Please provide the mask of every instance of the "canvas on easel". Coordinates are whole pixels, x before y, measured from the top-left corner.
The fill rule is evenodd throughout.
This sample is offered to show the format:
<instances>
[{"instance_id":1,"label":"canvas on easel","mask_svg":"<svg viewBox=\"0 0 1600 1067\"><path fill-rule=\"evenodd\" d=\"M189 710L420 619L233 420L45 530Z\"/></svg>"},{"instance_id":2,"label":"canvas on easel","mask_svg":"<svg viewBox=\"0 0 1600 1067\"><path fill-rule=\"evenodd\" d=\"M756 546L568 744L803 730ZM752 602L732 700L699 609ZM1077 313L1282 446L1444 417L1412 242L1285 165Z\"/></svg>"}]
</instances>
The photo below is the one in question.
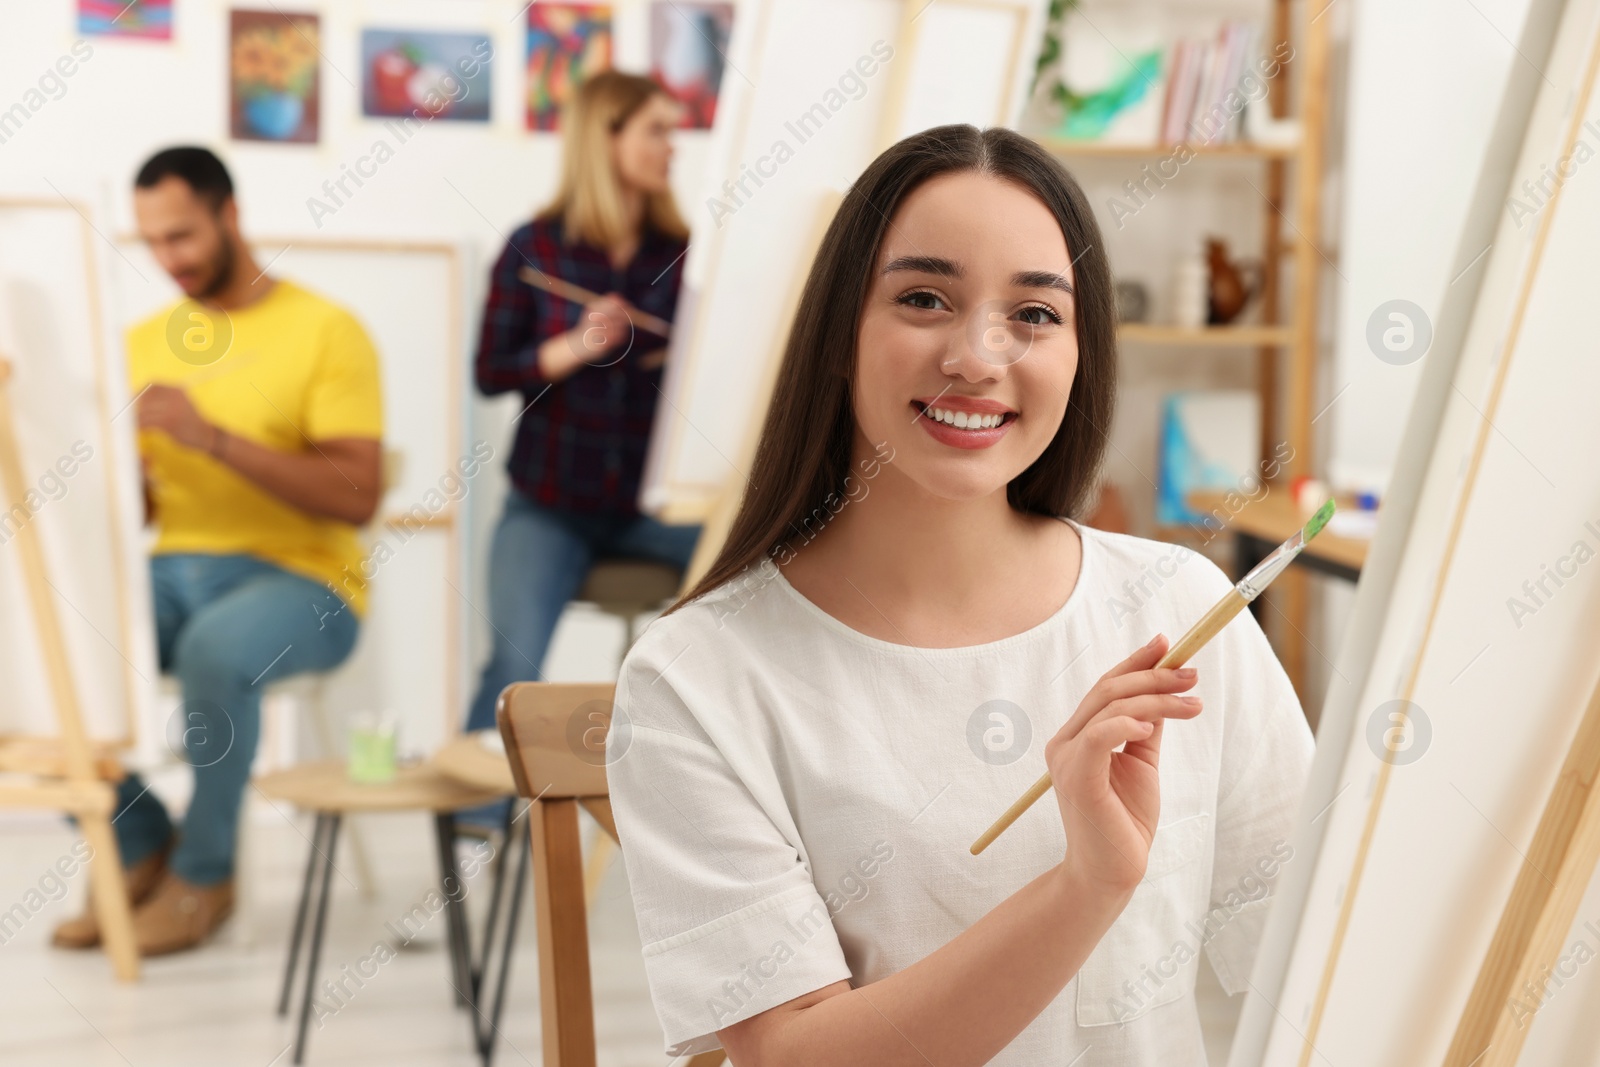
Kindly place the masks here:
<instances>
[{"instance_id":1,"label":"canvas on easel","mask_svg":"<svg viewBox=\"0 0 1600 1067\"><path fill-rule=\"evenodd\" d=\"M1600 182L1581 168L1600 141L1600 2L1535 0L1528 12L1455 261L1455 278L1434 318L1430 350L1319 727L1317 757L1229 1061L1233 1067L1561 1064L1591 1063L1600 1039L1600 967L1584 964L1600 950L1600 887L1593 878L1595 697L1600 657L1600 423L1593 411L1600 384L1592 285L1600 270ZM1531 198L1525 190L1548 173L1562 176Z\"/></svg>"},{"instance_id":2,"label":"canvas on easel","mask_svg":"<svg viewBox=\"0 0 1600 1067\"><path fill-rule=\"evenodd\" d=\"M121 350L105 302L104 258L112 254L86 217L89 208L60 199L0 198L0 349L15 365L10 386L23 483L0 519L0 649L0 670L8 682L0 698L0 737L56 736L34 619L26 609L15 547L21 529L34 529L41 544L45 567L59 605L91 738L129 749L148 731L156 677L152 615L140 534L142 519L133 409L129 407Z\"/></svg>"},{"instance_id":3,"label":"canvas on easel","mask_svg":"<svg viewBox=\"0 0 1600 1067\"><path fill-rule=\"evenodd\" d=\"M88 864L98 918L118 978L136 978L138 962L110 819L122 753L132 746L153 702L156 668L147 579L140 563L138 471L119 349L112 341L102 299L104 284L97 234L84 207L65 200L0 199L0 504L0 674L8 682L0 698L0 806L46 808L74 815L92 852Z\"/></svg>"}]
</instances>

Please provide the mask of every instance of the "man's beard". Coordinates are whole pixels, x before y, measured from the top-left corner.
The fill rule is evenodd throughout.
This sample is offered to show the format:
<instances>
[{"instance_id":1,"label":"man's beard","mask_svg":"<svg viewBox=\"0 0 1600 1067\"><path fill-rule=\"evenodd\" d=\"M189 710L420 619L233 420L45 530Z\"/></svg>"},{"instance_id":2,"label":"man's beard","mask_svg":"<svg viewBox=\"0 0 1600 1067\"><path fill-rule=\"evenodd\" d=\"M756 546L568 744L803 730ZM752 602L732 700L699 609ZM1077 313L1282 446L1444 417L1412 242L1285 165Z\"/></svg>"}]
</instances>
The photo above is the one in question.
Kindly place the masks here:
<instances>
[{"instance_id":1,"label":"man's beard","mask_svg":"<svg viewBox=\"0 0 1600 1067\"><path fill-rule=\"evenodd\" d=\"M224 233L217 257L213 260L211 276L200 292L195 293L193 298L202 300L214 298L231 284L237 265L237 258L231 237Z\"/></svg>"}]
</instances>

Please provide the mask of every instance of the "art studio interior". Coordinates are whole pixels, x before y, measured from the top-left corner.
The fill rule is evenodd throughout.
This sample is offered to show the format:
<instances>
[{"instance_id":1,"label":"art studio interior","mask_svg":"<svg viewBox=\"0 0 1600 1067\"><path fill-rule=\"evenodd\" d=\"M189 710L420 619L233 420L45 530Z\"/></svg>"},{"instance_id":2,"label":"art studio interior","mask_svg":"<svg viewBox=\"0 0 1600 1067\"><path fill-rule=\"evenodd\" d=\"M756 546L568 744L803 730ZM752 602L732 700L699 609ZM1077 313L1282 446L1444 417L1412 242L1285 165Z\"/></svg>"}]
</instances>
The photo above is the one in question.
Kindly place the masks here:
<instances>
[{"instance_id":1,"label":"art studio interior","mask_svg":"<svg viewBox=\"0 0 1600 1067\"><path fill-rule=\"evenodd\" d=\"M1599 366L1600 0L322 0L31 0L0 36L0 1000L0 1063L33 1065L575 1067L1041 1067L1600 1067L1600 564Z\"/></svg>"}]
</instances>

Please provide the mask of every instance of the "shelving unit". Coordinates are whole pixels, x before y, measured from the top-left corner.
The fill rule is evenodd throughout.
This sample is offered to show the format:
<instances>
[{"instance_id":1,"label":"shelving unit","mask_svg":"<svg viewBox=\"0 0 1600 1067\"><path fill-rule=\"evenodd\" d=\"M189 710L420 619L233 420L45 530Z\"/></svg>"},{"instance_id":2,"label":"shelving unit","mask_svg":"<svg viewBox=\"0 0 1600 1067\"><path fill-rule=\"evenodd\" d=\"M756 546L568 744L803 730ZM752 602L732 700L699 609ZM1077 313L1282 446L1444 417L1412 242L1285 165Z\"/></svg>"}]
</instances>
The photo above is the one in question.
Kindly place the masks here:
<instances>
[{"instance_id":1,"label":"shelving unit","mask_svg":"<svg viewBox=\"0 0 1600 1067\"><path fill-rule=\"evenodd\" d=\"M1280 442L1288 442L1294 453L1273 482L1273 491L1286 491L1291 478L1313 472L1312 425L1316 362L1317 286L1324 257L1318 246L1328 104L1328 20L1322 18L1329 0L1306 0L1299 22L1300 40L1291 41L1292 0L1269 0L1271 14L1261 50L1269 51L1280 41L1289 40L1294 52L1267 83L1267 104L1274 118L1288 118L1288 80L1295 76L1300 137L1293 145L1235 142L1183 145L1192 156L1184 165L1201 166L1216 160L1256 161L1263 169L1263 289L1258 299L1260 324L1195 327L1127 322L1118 329L1123 344L1255 349L1257 390L1261 399L1260 457L1270 457ZM1288 675L1304 698L1306 587L1299 575L1288 575L1273 587L1274 605L1281 614L1275 640ZM1179 145L1106 143L1041 136L1038 142L1063 158L1165 158L1180 152ZM1160 527L1155 536L1172 539L1194 534L1186 527ZM1292 263L1292 290L1286 293L1282 267ZM1284 206L1293 179L1292 215Z\"/></svg>"},{"instance_id":2,"label":"shelving unit","mask_svg":"<svg viewBox=\"0 0 1600 1067\"><path fill-rule=\"evenodd\" d=\"M1041 136L1039 143L1051 151L1066 155L1138 158L1163 157L1176 154L1181 149L1179 145L1110 143ZM1214 144L1193 144L1182 146L1196 156L1255 158L1289 158L1297 153L1298 145L1274 145L1239 142L1229 142Z\"/></svg>"},{"instance_id":3,"label":"shelving unit","mask_svg":"<svg viewBox=\"0 0 1600 1067\"><path fill-rule=\"evenodd\" d=\"M1194 328L1148 323L1126 323L1119 328L1119 338L1128 343L1201 346L1238 346L1258 348L1257 382L1262 401L1261 454L1267 457L1278 442L1287 440L1295 452L1282 477L1287 479L1312 470L1310 423L1315 375L1316 283L1320 261L1320 192L1327 110L1327 27L1319 0L1308 0L1300 42L1291 57L1267 83L1267 103L1275 119L1288 117L1287 80L1298 72L1300 138L1292 144L1229 142L1213 144L1125 144L1040 137L1040 143L1061 157L1164 158L1185 150L1195 157L1188 165L1216 159L1258 160L1265 171L1262 261L1265 277L1260 305L1261 324ZM1272 20L1263 51L1290 37L1292 0L1271 0ZM1286 309L1281 274L1286 259L1294 264L1294 291ZM1284 204L1291 165L1295 168L1293 219L1286 217Z\"/></svg>"},{"instance_id":4,"label":"shelving unit","mask_svg":"<svg viewBox=\"0 0 1600 1067\"><path fill-rule=\"evenodd\" d=\"M1262 325L1187 327L1141 323L1125 323L1118 328L1119 338L1124 341L1149 344L1205 346L1280 346L1289 343L1292 335L1289 327L1281 325Z\"/></svg>"}]
</instances>

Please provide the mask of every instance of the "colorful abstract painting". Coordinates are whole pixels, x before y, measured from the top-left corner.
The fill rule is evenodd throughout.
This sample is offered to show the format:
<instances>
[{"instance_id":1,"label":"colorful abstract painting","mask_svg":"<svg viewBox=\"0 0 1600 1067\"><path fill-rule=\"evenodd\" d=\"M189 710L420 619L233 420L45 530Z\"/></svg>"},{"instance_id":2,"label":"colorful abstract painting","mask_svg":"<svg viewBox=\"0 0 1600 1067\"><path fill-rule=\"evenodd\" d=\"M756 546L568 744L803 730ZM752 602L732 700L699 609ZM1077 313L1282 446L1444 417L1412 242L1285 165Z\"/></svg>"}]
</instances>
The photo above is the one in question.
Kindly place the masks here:
<instances>
[{"instance_id":1,"label":"colorful abstract painting","mask_svg":"<svg viewBox=\"0 0 1600 1067\"><path fill-rule=\"evenodd\" d=\"M80 34L170 40L172 35L172 0L78 0L78 30Z\"/></svg>"},{"instance_id":2,"label":"colorful abstract painting","mask_svg":"<svg viewBox=\"0 0 1600 1067\"><path fill-rule=\"evenodd\" d=\"M490 116L490 60L494 51L489 37L483 34L371 29L361 32L362 111L365 116L433 118L466 121L487 121Z\"/></svg>"},{"instance_id":3,"label":"colorful abstract painting","mask_svg":"<svg viewBox=\"0 0 1600 1067\"><path fill-rule=\"evenodd\" d=\"M230 13L230 128L233 139L315 144L319 138L319 84L320 32L318 15L308 13L235 10Z\"/></svg>"},{"instance_id":4,"label":"colorful abstract painting","mask_svg":"<svg viewBox=\"0 0 1600 1067\"><path fill-rule=\"evenodd\" d=\"M652 76L684 106L680 127L706 129L712 126L722 76L727 65L726 54L734 16L733 4L717 2L689 2L685 0L657 0L651 6L650 43Z\"/></svg>"},{"instance_id":5,"label":"colorful abstract painting","mask_svg":"<svg viewBox=\"0 0 1600 1067\"><path fill-rule=\"evenodd\" d=\"M591 73L610 68L612 60L612 11L610 5L552 3L538 2L528 7L527 62L527 129L551 131L558 129L561 108L579 84Z\"/></svg>"}]
</instances>

